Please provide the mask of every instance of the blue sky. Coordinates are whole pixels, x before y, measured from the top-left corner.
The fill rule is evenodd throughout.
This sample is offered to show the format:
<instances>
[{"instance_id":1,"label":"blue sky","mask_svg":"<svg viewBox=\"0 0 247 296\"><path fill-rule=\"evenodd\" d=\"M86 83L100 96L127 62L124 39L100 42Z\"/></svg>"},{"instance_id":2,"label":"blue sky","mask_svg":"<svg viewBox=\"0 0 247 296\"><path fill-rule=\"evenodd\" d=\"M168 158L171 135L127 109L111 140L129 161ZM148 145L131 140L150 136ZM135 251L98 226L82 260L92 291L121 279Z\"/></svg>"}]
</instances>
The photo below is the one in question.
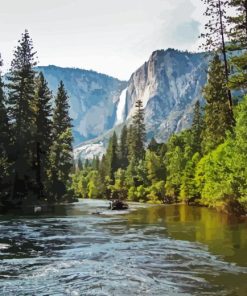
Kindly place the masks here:
<instances>
[{"instance_id":1,"label":"blue sky","mask_svg":"<svg viewBox=\"0 0 247 296\"><path fill-rule=\"evenodd\" d=\"M202 19L203 5L200 0L44 0L40 1L28 0L0 0L0 52L4 61L4 70L8 70L12 56L13 50L24 29L28 29L34 42L34 46L38 53L39 65L53 64L66 67L77 67L85 69L92 69L122 79L128 79L133 72L146 61L154 50L171 47L196 51L198 47L198 36L202 27L203 17Z\"/></svg>"}]
</instances>

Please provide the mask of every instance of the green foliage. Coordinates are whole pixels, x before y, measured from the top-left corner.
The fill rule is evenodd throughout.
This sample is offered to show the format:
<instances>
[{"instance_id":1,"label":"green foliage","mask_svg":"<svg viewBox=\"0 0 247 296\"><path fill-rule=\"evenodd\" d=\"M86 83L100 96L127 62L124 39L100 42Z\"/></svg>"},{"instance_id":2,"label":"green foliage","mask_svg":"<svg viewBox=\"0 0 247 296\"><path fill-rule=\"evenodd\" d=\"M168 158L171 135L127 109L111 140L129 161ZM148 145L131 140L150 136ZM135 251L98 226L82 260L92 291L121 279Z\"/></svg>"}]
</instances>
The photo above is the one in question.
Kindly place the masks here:
<instances>
[{"instance_id":1,"label":"green foliage","mask_svg":"<svg viewBox=\"0 0 247 296\"><path fill-rule=\"evenodd\" d=\"M26 200L29 194L37 197L35 193L35 174L33 168L34 158L35 160L36 144L34 139L35 111L34 107L35 95L35 75L34 66L36 66L35 57L35 53L33 49L32 41L27 31L25 31L14 52L14 58L12 61L10 71L8 75L8 97L7 101L10 120L12 123L11 127L13 134L13 165L14 175L12 183L11 198L12 199Z\"/></svg>"},{"instance_id":2,"label":"green foliage","mask_svg":"<svg viewBox=\"0 0 247 296\"><path fill-rule=\"evenodd\" d=\"M148 192L147 196L148 200L148 203L156 204L160 204L164 202L166 194L165 183L165 181L160 181L156 182L152 182L154 183L148 188Z\"/></svg>"},{"instance_id":3,"label":"green foliage","mask_svg":"<svg viewBox=\"0 0 247 296\"><path fill-rule=\"evenodd\" d=\"M45 197L48 193L48 178L49 160L51 144L52 143L51 134L52 123L51 118L52 114L51 105L52 95L50 91L42 73L39 73L39 77L37 79L36 86L35 103L34 107L35 111L35 122L34 120L35 127L34 136L36 144L35 168L36 172L36 178L38 195L39 199Z\"/></svg>"},{"instance_id":4,"label":"green foliage","mask_svg":"<svg viewBox=\"0 0 247 296\"><path fill-rule=\"evenodd\" d=\"M145 157L147 173L147 178L151 184L152 183L161 180L165 180L166 176L166 169L165 164L161 156L157 155L156 153L151 151L149 149L146 151L146 155Z\"/></svg>"},{"instance_id":5,"label":"green foliage","mask_svg":"<svg viewBox=\"0 0 247 296\"><path fill-rule=\"evenodd\" d=\"M210 65L209 71L208 80L203 92L206 101L205 112L205 127L203 133L203 142L202 144L204 153L208 153L218 146L219 144L223 143L226 137L227 131L231 130L233 125L233 121L232 114L229 108L228 101L228 91L224 74L224 67L218 55L215 56Z\"/></svg>"},{"instance_id":6,"label":"green foliage","mask_svg":"<svg viewBox=\"0 0 247 296\"><path fill-rule=\"evenodd\" d=\"M184 155L185 149L185 143L183 137L183 136L174 135L169 139L168 144L168 150L166 156L167 161L166 162L167 173L166 188L166 195L175 200L176 200L179 195L183 172L184 169L186 164L186 159L184 158L185 154Z\"/></svg>"},{"instance_id":7,"label":"green foliage","mask_svg":"<svg viewBox=\"0 0 247 296\"><path fill-rule=\"evenodd\" d=\"M200 198L200 193L196 184L195 177L195 171L198 161L199 163L200 158L200 154L198 152L193 155L192 159L187 161L183 174L181 183L180 192L180 199L185 202L189 203L191 200L195 200Z\"/></svg>"},{"instance_id":8,"label":"green foliage","mask_svg":"<svg viewBox=\"0 0 247 296\"><path fill-rule=\"evenodd\" d=\"M102 193L102 184L100 178L100 176L98 172L93 170L94 171L91 171L88 177L89 178L88 187L88 197L91 198L100 198Z\"/></svg>"},{"instance_id":9,"label":"green foliage","mask_svg":"<svg viewBox=\"0 0 247 296\"><path fill-rule=\"evenodd\" d=\"M112 137L110 138L109 143L106 154L106 166L107 170L106 173L112 181L114 184L114 175L118 168L119 168L118 149L118 141L116 133L114 132Z\"/></svg>"},{"instance_id":10,"label":"green foliage","mask_svg":"<svg viewBox=\"0 0 247 296\"><path fill-rule=\"evenodd\" d=\"M138 100L135 105L136 109L136 113L133 117L133 123L130 132L129 131L130 136L129 141L130 139L129 148L130 146L129 158L133 159L137 162L144 159L145 153L145 140L146 136L144 120L144 111L143 107L142 102L141 100Z\"/></svg>"},{"instance_id":11,"label":"green foliage","mask_svg":"<svg viewBox=\"0 0 247 296\"><path fill-rule=\"evenodd\" d=\"M66 185L70 178L69 176L73 166L72 157L72 141L71 120L69 116L69 112L68 97L64 87L62 80L59 86L57 95L55 99L55 106L52 125L52 145L50 151L50 159L49 178L50 184L49 189L52 194L51 197L52 200L58 200L66 191Z\"/></svg>"},{"instance_id":12,"label":"green foliage","mask_svg":"<svg viewBox=\"0 0 247 296\"><path fill-rule=\"evenodd\" d=\"M129 151L128 142L128 130L126 126L124 126L121 132L119 148L119 162L122 169L126 169L129 163L128 158Z\"/></svg>"}]
</instances>

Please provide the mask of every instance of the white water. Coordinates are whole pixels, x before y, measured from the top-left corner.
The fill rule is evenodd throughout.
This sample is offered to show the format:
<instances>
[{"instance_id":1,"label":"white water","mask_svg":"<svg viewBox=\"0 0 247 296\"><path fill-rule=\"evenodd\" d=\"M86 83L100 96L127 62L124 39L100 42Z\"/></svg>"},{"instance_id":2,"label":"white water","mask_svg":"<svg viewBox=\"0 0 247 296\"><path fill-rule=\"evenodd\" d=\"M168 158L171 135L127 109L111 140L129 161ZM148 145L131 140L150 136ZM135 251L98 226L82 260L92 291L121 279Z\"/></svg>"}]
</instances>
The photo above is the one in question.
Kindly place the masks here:
<instances>
[{"instance_id":1,"label":"white water","mask_svg":"<svg viewBox=\"0 0 247 296\"><path fill-rule=\"evenodd\" d=\"M120 96L119 101L117 108L116 117L116 125L123 123L125 119L125 112L126 100L126 96L127 88L123 90Z\"/></svg>"}]
</instances>

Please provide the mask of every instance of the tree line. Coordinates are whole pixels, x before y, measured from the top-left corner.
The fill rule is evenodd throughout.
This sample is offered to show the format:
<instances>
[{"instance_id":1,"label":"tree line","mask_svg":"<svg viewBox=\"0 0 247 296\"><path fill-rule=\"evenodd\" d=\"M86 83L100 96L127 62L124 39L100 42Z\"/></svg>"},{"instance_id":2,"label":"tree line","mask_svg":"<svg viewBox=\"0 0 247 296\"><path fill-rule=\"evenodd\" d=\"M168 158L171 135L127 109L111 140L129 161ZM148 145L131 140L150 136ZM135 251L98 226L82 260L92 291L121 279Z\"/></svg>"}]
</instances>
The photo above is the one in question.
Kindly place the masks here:
<instances>
[{"instance_id":1,"label":"tree line","mask_svg":"<svg viewBox=\"0 0 247 296\"><path fill-rule=\"evenodd\" d=\"M247 0L202 0L206 6L205 16L209 19L205 26L205 31L202 35L203 41L203 47L211 56L207 82L203 89L204 103L202 107L198 101L194 107L193 121L191 128L170 137L166 143L159 143L153 138L146 148L145 143L144 112L141 101L136 101L136 112L129 127L124 126L118 139L115 132L110 139L106 153L101 160L96 157L91 161L87 161L83 164L79 161L76 172L73 176L71 186L79 196L93 198L105 198L114 197L137 201L156 203L181 201L220 208L238 214L247 212L247 94Z\"/></svg>"},{"instance_id":2,"label":"tree line","mask_svg":"<svg viewBox=\"0 0 247 296\"><path fill-rule=\"evenodd\" d=\"M36 60L36 53L33 48L33 43L27 30L26 30L19 41L17 46L14 51L14 55L9 72L8 72L4 81L0 74L0 205L12 207L34 204L41 202L55 202L70 198L70 193L67 189L67 185L73 164L72 143L71 120L69 116L69 110L68 97L62 81L59 84L56 96L54 98L42 73L35 72ZM2 66L2 61L0 58L0 66Z\"/></svg>"}]
</instances>

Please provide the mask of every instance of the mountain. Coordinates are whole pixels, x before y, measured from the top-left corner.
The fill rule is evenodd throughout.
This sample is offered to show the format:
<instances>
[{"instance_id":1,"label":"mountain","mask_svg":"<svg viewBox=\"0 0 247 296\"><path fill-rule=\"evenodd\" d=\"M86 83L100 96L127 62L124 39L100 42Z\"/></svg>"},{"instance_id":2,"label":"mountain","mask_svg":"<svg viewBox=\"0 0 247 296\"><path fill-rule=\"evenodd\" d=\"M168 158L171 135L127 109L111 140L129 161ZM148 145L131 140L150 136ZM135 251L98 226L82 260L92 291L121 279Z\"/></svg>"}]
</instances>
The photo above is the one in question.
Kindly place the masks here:
<instances>
[{"instance_id":1,"label":"mountain","mask_svg":"<svg viewBox=\"0 0 247 296\"><path fill-rule=\"evenodd\" d=\"M42 71L48 83L49 87L55 95L60 80L63 80L70 99L70 115L73 120L74 145L77 145L85 141L95 138L113 127L117 119L117 106L122 90L126 88L127 82L92 71L70 68L63 68L51 65L49 66L37 67L36 71Z\"/></svg>"},{"instance_id":2,"label":"mountain","mask_svg":"<svg viewBox=\"0 0 247 296\"><path fill-rule=\"evenodd\" d=\"M93 152L98 155L103 155L107 142L114 129L119 133L123 124L128 124L131 120L131 118L135 111L135 104L137 100L141 100L145 109L145 119L148 141L153 136L159 141L166 141L171 134L179 132L184 129L189 127L192 121L194 105L198 99L203 105L202 88L206 83L209 58L203 53L197 53L183 52L172 49L160 50L153 52L149 60L132 74L126 88L122 92L118 100L116 112L116 120L113 128L104 134L91 141L79 145L75 151L75 157L85 158ZM89 148L90 153L87 153Z\"/></svg>"},{"instance_id":3,"label":"mountain","mask_svg":"<svg viewBox=\"0 0 247 296\"><path fill-rule=\"evenodd\" d=\"M145 120L149 140L154 135L158 141L165 141L172 133L176 133L190 126L192 118L193 106L197 100L202 101L202 88L206 81L207 76L208 60L203 53L195 53L183 52L172 49L162 50L153 52L149 60L142 65L130 78L126 92L125 103L125 115L124 120L129 120L135 111L134 105L137 100L141 100L145 109Z\"/></svg>"},{"instance_id":4,"label":"mountain","mask_svg":"<svg viewBox=\"0 0 247 296\"><path fill-rule=\"evenodd\" d=\"M75 140L75 153L76 157L85 158L103 154L109 138L114 129L119 133L123 124L128 124L135 111L135 101L141 100L145 109L145 119L148 140L153 136L159 141L165 141L172 133L176 133L190 126L192 119L192 114L194 105L197 100L203 102L202 93L202 89L207 79L208 58L206 58L204 53L197 53L183 52L174 49L160 50L153 52L148 61L146 62L132 74L128 82L123 81L92 71L51 66L37 68L43 72L51 89L55 91L60 80L63 80L66 88L70 97L71 115L73 119Z\"/></svg>"}]
</instances>

